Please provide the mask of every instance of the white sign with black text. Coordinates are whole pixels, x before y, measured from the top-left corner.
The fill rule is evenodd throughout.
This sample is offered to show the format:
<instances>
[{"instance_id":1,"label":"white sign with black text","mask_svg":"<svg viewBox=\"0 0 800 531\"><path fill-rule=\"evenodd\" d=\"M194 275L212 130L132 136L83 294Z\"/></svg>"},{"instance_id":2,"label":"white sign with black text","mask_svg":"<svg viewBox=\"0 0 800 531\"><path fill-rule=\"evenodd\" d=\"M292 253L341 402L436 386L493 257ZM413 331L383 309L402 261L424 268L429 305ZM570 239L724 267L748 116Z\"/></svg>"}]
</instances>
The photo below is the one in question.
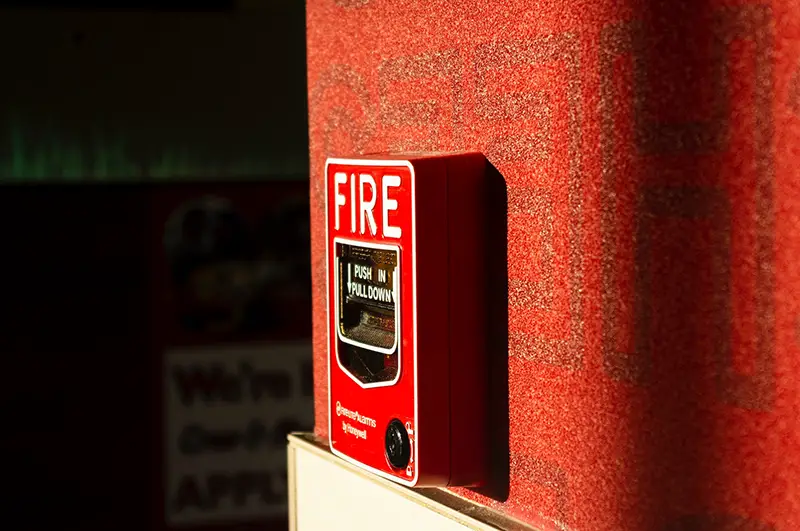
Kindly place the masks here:
<instances>
[{"instance_id":1,"label":"white sign with black text","mask_svg":"<svg viewBox=\"0 0 800 531\"><path fill-rule=\"evenodd\" d=\"M186 524L250 520L285 514L287 510L286 455L286 434L293 431L310 430L313 425L313 398L310 342L294 343L243 345L176 349L165 353L165 384L166 488L165 513L168 524Z\"/></svg>"}]
</instances>

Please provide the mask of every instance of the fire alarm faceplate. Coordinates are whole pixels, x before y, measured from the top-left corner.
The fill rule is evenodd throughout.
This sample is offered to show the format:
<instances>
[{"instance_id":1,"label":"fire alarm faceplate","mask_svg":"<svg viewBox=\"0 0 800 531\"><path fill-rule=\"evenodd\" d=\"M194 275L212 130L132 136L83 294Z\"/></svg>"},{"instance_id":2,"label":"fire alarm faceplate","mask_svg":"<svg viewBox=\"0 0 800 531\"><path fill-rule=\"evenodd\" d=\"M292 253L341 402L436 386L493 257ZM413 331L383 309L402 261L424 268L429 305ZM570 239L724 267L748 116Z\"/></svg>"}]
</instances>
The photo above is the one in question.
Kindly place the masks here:
<instances>
[{"instance_id":1,"label":"fire alarm faceplate","mask_svg":"<svg viewBox=\"0 0 800 531\"><path fill-rule=\"evenodd\" d=\"M486 470L486 388L485 200L488 163L480 153L428 154L328 160L325 167L327 248L329 436L331 449L337 455L373 473L406 485L475 485L483 482Z\"/></svg>"}]
</instances>

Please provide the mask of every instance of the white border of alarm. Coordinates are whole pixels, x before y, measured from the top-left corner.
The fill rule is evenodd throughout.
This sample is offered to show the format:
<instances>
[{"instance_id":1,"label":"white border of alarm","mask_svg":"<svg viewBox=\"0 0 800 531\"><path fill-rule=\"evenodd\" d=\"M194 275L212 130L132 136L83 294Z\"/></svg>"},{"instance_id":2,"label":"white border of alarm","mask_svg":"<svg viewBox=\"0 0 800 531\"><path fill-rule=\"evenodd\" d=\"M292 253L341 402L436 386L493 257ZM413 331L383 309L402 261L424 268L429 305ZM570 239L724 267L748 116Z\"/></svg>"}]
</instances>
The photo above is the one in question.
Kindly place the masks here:
<instances>
[{"instance_id":1,"label":"white border of alarm","mask_svg":"<svg viewBox=\"0 0 800 531\"><path fill-rule=\"evenodd\" d=\"M415 465L412 479L408 480L392 475L364 464L336 450L331 440L332 430L330 384L330 348L331 340L330 319L327 313L327 308L330 308L330 271L326 272L326 305L328 356L328 436L330 448L334 454L351 463L384 478L408 486L415 486L418 480L420 463L418 453L419 443L418 420L417 351L416 261L416 228L415 205L415 174L413 166L409 160L383 160L328 158L325 164L324 175L325 199L326 269L330 261L330 248L328 194L328 168L330 164L352 165L359 166L404 166L409 169L411 178L411 208L412 236L412 268L413 324L414 394L414 439L413 448ZM402 373L398 369L398 376Z\"/></svg>"}]
</instances>

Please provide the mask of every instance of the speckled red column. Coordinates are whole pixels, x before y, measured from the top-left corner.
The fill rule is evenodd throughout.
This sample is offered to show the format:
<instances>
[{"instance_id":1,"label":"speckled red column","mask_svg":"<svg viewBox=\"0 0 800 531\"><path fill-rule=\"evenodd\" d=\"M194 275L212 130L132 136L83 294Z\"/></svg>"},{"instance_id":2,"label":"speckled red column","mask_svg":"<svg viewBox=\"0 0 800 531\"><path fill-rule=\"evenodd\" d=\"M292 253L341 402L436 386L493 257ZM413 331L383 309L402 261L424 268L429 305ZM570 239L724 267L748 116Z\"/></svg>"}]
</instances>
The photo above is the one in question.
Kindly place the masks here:
<instances>
[{"instance_id":1,"label":"speckled red column","mask_svg":"<svg viewBox=\"0 0 800 531\"><path fill-rule=\"evenodd\" d=\"M326 430L323 165L325 157L393 150L481 150L501 172L508 186L508 355L510 482L508 495L490 497L460 488L458 493L546 529L617 530L796 531L800 523L800 3L702 0L556 1L488 1L310 0L307 5L312 218L315 295L315 365L318 434Z\"/></svg>"}]
</instances>

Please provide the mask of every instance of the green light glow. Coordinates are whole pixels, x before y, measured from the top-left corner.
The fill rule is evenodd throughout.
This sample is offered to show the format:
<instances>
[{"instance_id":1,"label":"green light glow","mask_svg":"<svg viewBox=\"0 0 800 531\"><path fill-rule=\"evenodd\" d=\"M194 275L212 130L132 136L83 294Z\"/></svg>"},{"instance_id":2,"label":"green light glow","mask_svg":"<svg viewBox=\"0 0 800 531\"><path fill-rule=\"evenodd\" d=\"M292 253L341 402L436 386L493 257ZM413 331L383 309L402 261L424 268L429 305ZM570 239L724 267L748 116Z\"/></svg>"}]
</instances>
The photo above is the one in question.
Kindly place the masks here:
<instances>
[{"instance_id":1,"label":"green light glow","mask_svg":"<svg viewBox=\"0 0 800 531\"><path fill-rule=\"evenodd\" d=\"M242 179L269 176L299 176L305 174L307 162L286 156L273 158L266 156L223 156L184 146L149 151L156 154L136 158L123 138L113 138L97 133L88 141L73 140L68 135L55 133L52 127L45 127L45 134L27 135L24 127L12 126L6 136L6 145L0 147L0 182L124 182L146 180L219 179Z\"/></svg>"}]
</instances>

